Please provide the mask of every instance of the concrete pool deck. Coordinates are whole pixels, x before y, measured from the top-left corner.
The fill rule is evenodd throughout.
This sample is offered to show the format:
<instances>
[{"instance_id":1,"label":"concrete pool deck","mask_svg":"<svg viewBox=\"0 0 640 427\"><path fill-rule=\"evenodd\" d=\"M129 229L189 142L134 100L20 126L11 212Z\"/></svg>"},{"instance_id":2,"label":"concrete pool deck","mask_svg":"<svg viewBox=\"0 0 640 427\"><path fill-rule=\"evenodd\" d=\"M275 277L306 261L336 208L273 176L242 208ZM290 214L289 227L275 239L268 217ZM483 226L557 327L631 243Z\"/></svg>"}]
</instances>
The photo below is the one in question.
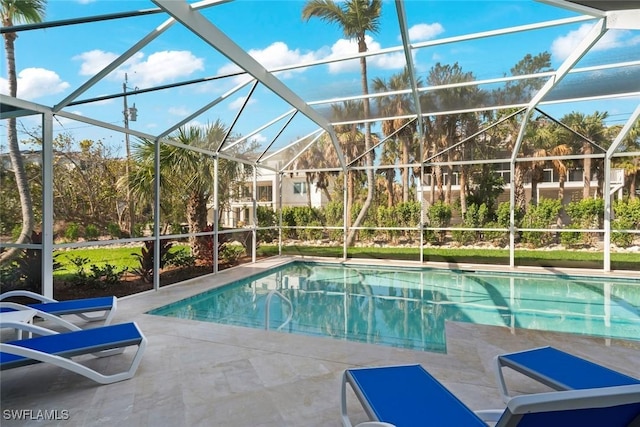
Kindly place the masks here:
<instances>
[{"instance_id":1,"label":"concrete pool deck","mask_svg":"<svg viewBox=\"0 0 640 427\"><path fill-rule=\"evenodd\" d=\"M566 334L449 322L446 327L447 353L442 354L295 335L144 314L149 310L259 272L286 262L291 258L274 258L251 265L243 265L220 273L119 300L115 322L136 321L150 342L135 378L110 385L99 385L85 378L53 366L41 364L1 372L2 425L125 426L340 426L340 384L342 371L348 367L416 363L421 364L472 409L504 408L497 388L492 360L495 355L539 346L551 345L638 378L640 371L640 341L611 340ZM88 365L111 373L130 362L133 351L127 350L124 354L100 359L86 358ZM34 418L38 411L67 411L68 420L11 420L11 411L30 411ZM524 393L549 390L545 387L514 373L506 377L511 389ZM367 417L354 395L349 394L349 412L353 423L366 421ZM640 278L637 272L621 272L613 275ZM403 264L381 260L381 264ZM487 271L487 266L474 266ZM530 271L519 267L516 271ZM568 274L582 274L578 270Z\"/></svg>"}]
</instances>

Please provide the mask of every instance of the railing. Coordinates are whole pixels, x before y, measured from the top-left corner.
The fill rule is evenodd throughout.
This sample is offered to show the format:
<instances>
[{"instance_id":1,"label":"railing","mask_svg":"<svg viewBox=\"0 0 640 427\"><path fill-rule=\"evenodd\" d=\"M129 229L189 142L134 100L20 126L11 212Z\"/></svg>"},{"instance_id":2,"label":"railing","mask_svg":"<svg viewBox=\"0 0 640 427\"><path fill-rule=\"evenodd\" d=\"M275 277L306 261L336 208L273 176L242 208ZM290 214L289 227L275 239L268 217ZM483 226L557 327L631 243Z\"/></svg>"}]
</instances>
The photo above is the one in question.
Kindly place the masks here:
<instances>
[{"instance_id":1,"label":"railing","mask_svg":"<svg viewBox=\"0 0 640 427\"><path fill-rule=\"evenodd\" d=\"M274 295L277 295L284 301L289 305L289 314L286 319L276 330L280 330L286 326L292 319L293 313L293 306L290 300L280 292L277 290L271 290L267 295L265 302L265 330L269 330L270 320L270 307L271 301Z\"/></svg>"}]
</instances>

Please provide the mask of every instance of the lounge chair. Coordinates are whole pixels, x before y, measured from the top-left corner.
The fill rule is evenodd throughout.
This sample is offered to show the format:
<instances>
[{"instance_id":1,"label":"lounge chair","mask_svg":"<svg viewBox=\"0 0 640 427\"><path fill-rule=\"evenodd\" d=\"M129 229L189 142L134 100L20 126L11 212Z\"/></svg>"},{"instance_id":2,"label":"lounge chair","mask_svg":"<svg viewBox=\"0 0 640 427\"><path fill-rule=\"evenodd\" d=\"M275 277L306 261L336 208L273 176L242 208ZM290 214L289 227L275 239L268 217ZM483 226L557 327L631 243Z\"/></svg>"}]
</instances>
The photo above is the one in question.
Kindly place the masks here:
<instances>
[{"instance_id":1,"label":"lounge chair","mask_svg":"<svg viewBox=\"0 0 640 427\"><path fill-rule=\"evenodd\" d=\"M4 327L10 327L24 330L41 336L35 338L23 339L0 344L0 370L12 369L39 363L49 363L82 375L101 384L107 384L128 379L134 375L139 365L146 346L146 338L135 323L127 323L97 327L90 329L59 333L34 325L16 322L7 322L0 325ZM128 346L138 346L137 351L127 371L109 375L102 374L86 366L70 359L75 356L90 354L100 357L110 356L123 352Z\"/></svg>"},{"instance_id":2,"label":"lounge chair","mask_svg":"<svg viewBox=\"0 0 640 427\"><path fill-rule=\"evenodd\" d=\"M0 302L11 297L27 297L41 302L40 303L30 304L20 304L12 302L3 302L0 310L23 309L26 307L33 308L56 316L71 315L75 315L88 322L100 321L104 321L104 325L109 325L115 315L117 304L117 299L115 296L68 300L64 301L58 301L30 291L17 290L4 293L0 295ZM103 314L95 315L89 315L86 313L96 313L101 312Z\"/></svg>"},{"instance_id":3,"label":"lounge chair","mask_svg":"<svg viewBox=\"0 0 640 427\"><path fill-rule=\"evenodd\" d=\"M372 421L361 424L357 426L380 426L411 427L419 426L450 427L486 427L489 422L498 427L534 426L555 427L573 426L590 427L640 427L640 384L613 387L533 394L513 397L504 410L472 411L432 376L421 365L408 365L350 369L343 372L341 406L343 426L348 427L352 425L347 414L346 384L350 385Z\"/></svg>"},{"instance_id":4,"label":"lounge chair","mask_svg":"<svg viewBox=\"0 0 640 427\"><path fill-rule=\"evenodd\" d=\"M621 373L552 347L541 347L513 353L495 356L497 383L504 401L508 402L511 397L504 377L503 368L507 367L542 383L556 390L571 390L636 384L640 384L640 380Z\"/></svg>"}]
</instances>

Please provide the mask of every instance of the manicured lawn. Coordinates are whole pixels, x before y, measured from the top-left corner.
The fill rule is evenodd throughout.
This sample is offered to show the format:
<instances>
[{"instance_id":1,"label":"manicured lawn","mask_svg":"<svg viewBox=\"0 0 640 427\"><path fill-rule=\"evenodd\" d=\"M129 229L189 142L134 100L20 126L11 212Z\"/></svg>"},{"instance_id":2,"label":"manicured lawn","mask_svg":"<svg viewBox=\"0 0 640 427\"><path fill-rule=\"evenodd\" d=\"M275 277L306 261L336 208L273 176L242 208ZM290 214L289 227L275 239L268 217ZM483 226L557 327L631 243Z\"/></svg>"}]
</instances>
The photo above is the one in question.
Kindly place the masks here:
<instances>
[{"instance_id":1,"label":"manicured lawn","mask_svg":"<svg viewBox=\"0 0 640 427\"><path fill-rule=\"evenodd\" d=\"M73 264L72 260L78 258L84 258L88 259L86 266L94 265L103 266L107 264L111 264L119 270L126 268L130 270L139 266L139 260L131 254L141 254L141 247L124 247L120 248L92 248L86 249L84 248L58 251L55 252L56 260L63 266L54 272L54 277L59 276L65 276L77 272L77 267Z\"/></svg>"},{"instance_id":2,"label":"manicured lawn","mask_svg":"<svg viewBox=\"0 0 640 427\"><path fill-rule=\"evenodd\" d=\"M549 251L539 250L516 250L516 265L580 268L602 268L603 262L603 254L598 252L558 250ZM425 261L446 262L454 264L465 263L488 264L498 264L509 265L509 251L502 249L487 249L431 248L423 248ZM420 259L420 248L370 247L357 247L348 249L348 258L412 260L416 261ZM283 246L283 255L300 255L330 257L342 257L342 247ZM640 253L611 253L612 269L629 270L638 270L640 266ZM279 249L274 245L262 245L258 249L259 253L266 255L277 255Z\"/></svg>"},{"instance_id":3,"label":"manicured lawn","mask_svg":"<svg viewBox=\"0 0 640 427\"><path fill-rule=\"evenodd\" d=\"M118 270L126 268L130 271L139 266L139 260L132 254L141 254L139 246L118 248L78 249L59 251L56 259L63 267L54 272L54 277L62 279L76 273L77 267L70 261L78 257L87 259L86 269L93 265L103 266L109 263ZM516 250L516 265L560 267L602 268L603 254L585 251L568 251L562 250L546 251ZM490 264L509 264L509 251L501 249L424 248L424 260L434 262ZM349 258L410 260L419 261L419 248L371 247L355 247L348 250ZM343 247L283 246L283 255L302 255L341 258ZM640 253L611 253L612 268L618 270L638 270L640 266ZM257 252L259 256L276 256L279 248L275 245L260 244ZM172 250L183 249L187 246L175 246Z\"/></svg>"}]
</instances>

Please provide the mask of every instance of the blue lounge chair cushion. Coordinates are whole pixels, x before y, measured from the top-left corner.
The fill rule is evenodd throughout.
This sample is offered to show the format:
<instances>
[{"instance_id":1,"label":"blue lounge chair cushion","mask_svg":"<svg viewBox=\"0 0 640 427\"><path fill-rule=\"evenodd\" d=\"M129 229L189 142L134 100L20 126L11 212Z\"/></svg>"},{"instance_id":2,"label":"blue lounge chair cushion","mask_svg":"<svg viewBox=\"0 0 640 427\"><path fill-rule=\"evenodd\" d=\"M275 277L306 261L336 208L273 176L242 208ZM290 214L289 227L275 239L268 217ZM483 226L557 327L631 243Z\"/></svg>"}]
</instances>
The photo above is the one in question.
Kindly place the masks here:
<instances>
[{"instance_id":1,"label":"blue lounge chair cushion","mask_svg":"<svg viewBox=\"0 0 640 427\"><path fill-rule=\"evenodd\" d=\"M143 338L137 326L132 322L83 330L44 336L23 340L12 341L7 343L67 358L82 354L88 354L110 349L119 348L140 344ZM40 361L25 357L2 352L0 356L0 370L8 369L38 363Z\"/></svg>"},{"instance_id":2,"label":"blue lounge chair cushion","mask_svg":"<svg viewBox=\"0 0 640 427\"><path fill-rule=\"evenodd\" d=\"M640 427L640 384L551 392L518 396L509 400L504 411L493 410L473 412L419 365L347 369L343 374L341 403L343 427L352 427L347 413L346 384L350 385L371 420L399 427L429 426L440 427L487 427L483 419L497 427L565 427L569 426L592 427Z\"/></svg>"},{"instance_id":3,"label":"blue lounge chair cushion","mask_svg":"<svg viewBox=\"0 0 640 427\"><path fill-rule=\"evenodd\" d=\"M346 371L347 378L371 418L392 424L398 427L407 426L411 427L416 426L416 420L423 420L425 425L442 426L463 426L468 427L479 426L486 427L485 423L472 411L433 377L420 365L409 365L407 366L398 366L352 369Z\"/></svg>"},{"instance_id":4,"label":"blue lounge chair cushion","mask_svg":"<svg viewBox=\"0 0 640 427\"><path fill-rule=\"evenodd\" d=\"M114 299L113 295L108 297L101 297L60 301L53 303L45 303L29 304L28 306L54 315L73 314L94 311L110 310L114 304Z\"/></svg>"},{"instance_id":5,"label":"blue lounge chair cushion","mask_svg":"<svg viewBox=\"0 0 640 427\"><path fill-rule=\"evenodd\" d=\"M559 390L585 389L608 386L616 386L636 384L640 384L640 380L634 378L581 358L551 347L544 347L525 351L498 356L500 364L536 379L546 385Z\"/></svg>"}]
</instances>

